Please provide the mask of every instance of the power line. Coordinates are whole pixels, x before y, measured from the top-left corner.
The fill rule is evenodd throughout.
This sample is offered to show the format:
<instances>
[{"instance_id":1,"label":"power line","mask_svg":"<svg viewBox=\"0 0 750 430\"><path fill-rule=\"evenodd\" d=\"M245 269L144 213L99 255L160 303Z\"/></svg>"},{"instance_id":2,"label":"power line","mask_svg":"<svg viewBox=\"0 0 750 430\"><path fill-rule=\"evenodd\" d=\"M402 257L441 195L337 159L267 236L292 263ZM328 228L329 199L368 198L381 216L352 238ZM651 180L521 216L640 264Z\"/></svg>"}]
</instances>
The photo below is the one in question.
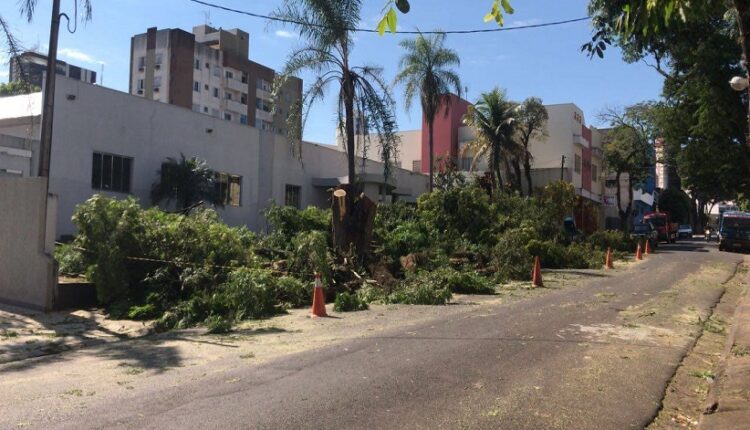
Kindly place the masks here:
<instances>
[{"instance_id":1,"label":"power line","mask_svg":"<svg viewBox=\"0 0 750 430\"><path fill-rule=\"evenodd\" d=\"M434 31L396 31L395 34L410 34L414 35L419 34L468 34L491 33L507 31L529 29L555 26L584 21L591 19L588 16L579 18L550 22L509 27L502 27L486 29L458 30ZM225 11L262 19L291 24L319 27L325 27L322 25L303 22L265 15L260 14L228 7L202 0L188 0L188 1L205 6ZM364 33L378 33L379 30L363 28L351 28L350 31Z\"/></svg>"}]
</instances>

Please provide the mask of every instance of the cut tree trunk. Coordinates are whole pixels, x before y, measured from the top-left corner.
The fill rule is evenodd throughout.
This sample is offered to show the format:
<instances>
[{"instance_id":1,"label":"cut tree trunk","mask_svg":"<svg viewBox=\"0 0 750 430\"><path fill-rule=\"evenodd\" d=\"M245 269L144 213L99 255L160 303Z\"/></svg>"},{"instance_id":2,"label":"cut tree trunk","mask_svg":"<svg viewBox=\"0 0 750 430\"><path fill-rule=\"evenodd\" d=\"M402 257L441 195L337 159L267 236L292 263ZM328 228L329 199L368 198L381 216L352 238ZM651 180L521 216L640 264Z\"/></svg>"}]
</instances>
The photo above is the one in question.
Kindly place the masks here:
<instances>
[{"instance_id":1,"label":"cut tree trunk","mask_svg":"<svg viewBox=\"0 0 750 430\"><path fill-rule=\"evenodd\" d=\"M340 203L340 199L334 196L332 200L332 230L334 247L344 254L353 253L358 256L364 256L369 252L372 239L372 235L377 205L363 193L356 191L357 187L346 184L337 188L345 191L344 201Z\"/></svg>"}]
</instances>

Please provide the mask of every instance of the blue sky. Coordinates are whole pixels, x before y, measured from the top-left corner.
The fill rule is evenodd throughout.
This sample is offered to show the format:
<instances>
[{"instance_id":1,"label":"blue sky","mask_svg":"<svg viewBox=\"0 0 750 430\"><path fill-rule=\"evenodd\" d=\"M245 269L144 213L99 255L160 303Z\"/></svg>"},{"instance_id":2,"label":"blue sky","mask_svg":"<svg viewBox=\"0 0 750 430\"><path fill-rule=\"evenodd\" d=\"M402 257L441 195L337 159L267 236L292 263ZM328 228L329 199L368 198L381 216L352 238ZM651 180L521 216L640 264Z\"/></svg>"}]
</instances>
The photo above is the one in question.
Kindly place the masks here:
<instances>
[{"instance_id":1,"label":"blue sky","mask_svg":"<svg viewBox=\"0 0 750 430\"><path fill-rule=\"evenodd\" d=\"M459 53L462 63L458 70L464 86L468 88L467 99L473 101L482 92L497 86L506 88L511 98L520 100L529 96L540 96L547 104L573 102L584 110L588 124L602 125L596 116L605 109L658 98L663 80L654 70L643 64L626 64L616 49L609 50L604 60L591 60L580 51L580 46L590 38L591 30L588 21L554 27L474 35L453 35L448 38L448 45ZM208 20L216 27L239 28L251 33L250 59L277 69L282 67L289 52L300 43L290 28L268 24L262 20L208 8L185 0L92 0L94 6L93 21L79 26L75 34L68 34L63 20L60 38L61 59L98 71L104 66L104 86L127 91L130 47L130 37L151 27L189 29ZM412 12L399 17L399 29L444 29L492 28L495 24L483 22L482 18L489 8L491 0L411 0ZM585 17L588 0L514 0L516 13L506 18L506 26L512 26ZM395 74L401 53L398 43L402 36L388 34L383 37L371 34L359 34L354 50L353 63L380 65L389 81ZM51 0L40 0L35 21L29 24L21 17L15 0L3 0L0 5L0 13L8 20L25 48L47 48ZM323 143L334 143L335 109L332 94L327 101L314 107L305 131L305 139ZM281 0L212 0L222 5L264 14L273 10ZM399 127L405 130L419 128L421 116L417 102L411 112L404 111L397 87ZM385 0L366 0L361 25L374 28ZM62 0L62 10L72 16L73 0ZM0 69L0 80L7 80L7 65ZM306 82L311 82L311 76L302 75Z\"/></svg>"}]
</instances>

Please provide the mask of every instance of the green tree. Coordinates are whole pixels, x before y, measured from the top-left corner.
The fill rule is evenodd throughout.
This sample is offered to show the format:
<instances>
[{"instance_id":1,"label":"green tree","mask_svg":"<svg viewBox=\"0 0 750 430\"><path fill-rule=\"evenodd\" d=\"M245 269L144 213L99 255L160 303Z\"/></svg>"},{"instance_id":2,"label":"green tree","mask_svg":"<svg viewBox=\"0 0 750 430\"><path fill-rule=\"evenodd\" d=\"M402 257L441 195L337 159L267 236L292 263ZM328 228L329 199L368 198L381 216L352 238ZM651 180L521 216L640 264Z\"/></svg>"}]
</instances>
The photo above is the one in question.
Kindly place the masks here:
<instances>
[{"instance_id":1,"label":"green tree","mask_svg":"<svg viewBox=\"0 0 750 430\"><path fill-rule=\"evenodd\" d=\"M429 169L430 180L429 185L430 193L433 189L434 179L434 158L433 129L434 121L440 109L447 106L450 102L450 91L461 94L461 85L459 77L451 68L460 66L460 60L458 54L453 50L445 47L446 34L438 34L425 37L420 35L413 39L406 39L400 42L400 46L406 51L400 61L400 69L394 81L397 85L404 85L405 109L410 109L414 99L418 97L421 103L422 112L428 127Z\"/></svg>"},{"instance_id":2,"label":"green tree","mask_svg":"<svg viewBox=\"0 0 750 430\"><path fill-rule=\"evenodd\" d=\"M37 86L25 81L13 81L6 83L0 84L0 97L17 95L28 94L41 91L41 89Z\"/></svg>"},{"instance_id":3,"label":"green tree","mask_svg":"<svg viewBox=\"0 0 750 430\"><path fill-rule=\"evenodd\" d=\"M656 133L653 120L653 107L649 104L638 104L628 107L623 111L610 110L602 115L602 119L610 123L612 128L607 135L603 146L604 162L608 170L615 174L617 207L623 231L628 232L632 210L634 186L643 182L648 176L654 163L654 156L653 143ZM623 176L627 177L628 204L623 206L621 187Z\"/></svg>"},{"instance_id":4,"label":"green tree","mask_svg":"<svg viewBox=\"0 0 750 430\"><path fill-rule=\"evenodd\" d=\"M668 212L672 221L682 224L690 223L690 215L691 211L690 204L690 199L684 191L676 189L667 189L660 193L658 201L658 209L661 211Z\"/></svg>"},{"instance_id":5,"label":"green tree","mask_svg":"<svg viewBox=\"0 0 750 430\"><path fill-rule=\"evenodd\" d=\"M547 110L540 98L534 97L530 97L523 101L520 105L517 117L517 139L522 149L522 156L524 168L524 172L528 188L528 196L532 196L533 190L531 171L531 166L533 159L530 149L531 141L535 139L541 139L547 136L546 131L546 127L549 117Z\"/></svg>"},{"instance_id":6,"label":"green tree","mask_svg":"<svg viewBox=\"0 0 750 430\"><path fill-rule=\"evenodd\" d=\"M388 0L383 10L384 14L377 26L378 31L381 36L388 30L392 33L396 33L398 15L393 7L395 5L400 12L405 14L410 11L410 4L408 0ZM484 17L485 22L495 21L500 26L504 26L504 14L513 14L514 10L511 5L509 0L491 0L491 9Z\"/></svg>"},{"instance_id":7,"label":"green tree","mask_svg":"<svg viewBox=\"0 0 750 430\"><path fill-rule=\"evenodd\" d=\"M508 99L505 90L496 88L491 91L481 95L479 100L474 106L470 106L465 118L465 123L474 129L476 136L474 140L467 145L466 149L473 151L475 155L472 164L472 168L480 158L486 157L492 177L494 188L501 191L504 187L502 176L502 165L510 175L509 160L518 146L513 137L516 129L515 124L516 109L518 105Z\"/></svg>"},{"instance_id":8,"label":"green tree","mask_svg":"<svg viewBox=\"0 0 750 430\"><path fill-rule=\"evenodd\" d=\"M197 157L187 158L181 154L180 160L169 157L158 172L160 179L152 185L151 194L152 204L157 205L164 201L168 203L174 200L178 210L188 209L199 203L204 202L223 207L224 200L216 188L215 172L208 167L205 161Z\"/></svg>"},{"instance_id":9,"label":"green tree","mask_svg":"<svg viewBox=\"0 0 750 430\"><path fill-rule=\"evenodd\" d=\"M297 144L301 141L304 122L311 106L323 97L330 86L336 85L338 102L338 118L344 118L338 125L346 139L349 185L356 188L357 180L355 166L356 151L355 122L360 123L358 132L363 138L361 152L366 153L372 130L376 133L380 144L382 161L386 166L386 177L395 154L397 141L395 134L394 101L379 67L367 66L353 66L350 62L354 43L353 30L360 21L362 0L284 0L282 4L273 14L274 18L282 19L298 31L304 43L302 47L292 52L281 75L275 82L274 95L278 94L286 79L305 70L313 71L317 76L310 87L304 92L302 101L291 108L289 120L290 137Z\"/></svg>"}]
</instances>

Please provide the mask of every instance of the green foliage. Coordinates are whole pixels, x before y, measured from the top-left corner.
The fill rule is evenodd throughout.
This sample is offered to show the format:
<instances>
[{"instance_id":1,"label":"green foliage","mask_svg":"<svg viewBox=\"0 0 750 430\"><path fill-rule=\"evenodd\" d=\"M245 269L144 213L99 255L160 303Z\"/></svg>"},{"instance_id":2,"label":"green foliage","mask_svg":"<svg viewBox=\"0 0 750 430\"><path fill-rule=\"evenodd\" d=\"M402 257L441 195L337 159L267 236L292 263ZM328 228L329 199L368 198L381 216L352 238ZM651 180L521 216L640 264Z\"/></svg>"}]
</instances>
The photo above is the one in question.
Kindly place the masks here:
<instances>
[{"instance_id":1,"label":"green foliage","mask_svg":"<svg viewBox=\"0 0 750 430\"><path fill-rule=\"evenodd\" d=\"M291 245L292 249L290 254L289 263L290 270L302 279L312 279L315 273L321 273L324 279L330 279L330 269L332 262L332 258L329 251L327 234L321 231L303 231L295 236L292 240Z\"/></svg>"},{"instance_id":2,"label":"green foliage","mask_svg":"<svg viewBox=\"0 0 750 430\"><path fill-rule=\"evenodd\" d=\"M154 318L160 315L155 305L148 303L143 305L131 307L127 314L127 318L135 320L145 320Z\"/></svg>"},{"instance_id":3,"label":"green foliage","mask_svg":"<svg viewBox=\"0 0 750 430\"><path fill-rule=\"evenodd\" d=\"M499 235L497 243L491 251L491 263L500 279L507 280L515 279L520 280L526 280L530 279L533 256L529 252L527 245L534 239L538 240L539 238L535 230L527 223L521 227L509 229Z\"/></svg>"},{"instance_id":4,"label":"green foliage","mask_svg":"<svg viewBox=\"0 0 750 430\"><path fill-rule=\"evenodd\" d=\"M658 202L659 210L661 211L668 212L672 221L682 224L688 223L690 219L690 199L683 191L674 189L668 189L660 193Z\"/></svg>"},{"instance_id":5,"label":"green foliage","mask_svg":"<svg viewBox=\"0 0 750 430\"><path fill-rule=\"evenodd\" d=\"M382 254L394 260L402 256L421 251L425 249L429 243L428 231L422 223L416 220L404 221L382 237L380 247Z\"/></svg>"},{"instance_id":6,"label":"green foliage","mask_svg":"<svg viewBox=\"0 0 750 430\"><path fill-rule=\"evenodd\" d=\"M451 268L444 267L430 272L421 272L419 275L420 282L425 282L443 286L449 289L452 293L463 294L495 294L495 288L492 282L487 278L472 271L458 271Z\"/></svg>"},{"instance_id":7,"label":"green foliage","mask_svg":"<svg viewBox=\"0 0 750 430\"><path fill-rule=\"evenodd\" d=\"M360 311L369 309L369 305L364 301L356 294L351 294L347 292L341 292L336 295L334 305L334 311L339 312L349 312Z\"/></svg>"},{"instance_id":8,"label":"green foliage","mask_svg":"<svg viewBox=\"0 0 750 430\"><path fill-rule=\"evenodd\" d=\"M201 202L209 203L218 206L223 206L232 190L226 189L222 192L217 191L216 173L208 167L205 161L197 157L187 158L182 154L180 160L171 157L166 159L158 173L160 179L152 185L151 194L152 203L156 205L162 202L176 201L178 211L190 208Z\"/></svg>"},{"instance_id":9,"label":"green foliage","mask_svg":"<svg viewBox=\"0 0 750 430\"><path fill-rule=\"evenodd\" d=\"M0 97L12 96L28 94L32 93L39 92L42 90L37 86L32 84L24 81L14 81L6 83L0 83Z\"/></svg>"},{"instance_id":10,"label":"green foliage","mask_svg":"<svg viewBox=\"0 0 750 430\"><path fill-rule=\"evenodd\" d=\"M207 328L208 333L213 334L219 334L228 333L232 327L232 322L220 315L212 315L207 318L205 322Z\"/></svg>"},{"instance_id":11,"label":"green foliage","mask_svg":"<svg viewBox=\"0 0 750 430\"><path fill-rule=\"evenodd\" d=\"M331 211L328 209L322 209L311 206L303 210L299 210L291 206L280 206L272 202L263 212L265 218L271 227L272 231L265 240L267 244L277 249L284 250L290 250L293 248L292 241L299 234L313 231L322 232L325 236L326 242L330 242Z\"/></svg>"},{"instance_id":12,"label":"green foliage","mask_svg":"<svg viewBox=\"0 0 750 430\"><path fill-rule=\"evenodd\" d=\"M63 244L55 247L54 253L54 257L59 266L59 270L61 274L78 275L83 275L86 271L86 266L84 257L81 251L77 249L73 244Z\"/></svg>"},{"instance_id":13,"label":"green foliage","mask_svg":"<svg viewBox=\"0 0 750 430\"><path fill-rule=\"evenodd\" d=\"M434 236L432 240L444 242L464 238L475 243L485 242L491 236L489 233L492 223L489 197L479 186L472 185L444 191L438 191L420 196L418 203L418 212L419 218L429 229Z\"/></svg>"},{"instance_id":14,"label":"green foliage","mask_svg":"<svg viewBox=\"0 0 750 430\"><path fill-rule=\"evenodd\" d=\"M620 231L616 230L603 230L592 233L586 238L586 242L598 250L605 251L610 247L611 247L613 251L628 252L632 252L636 245L636 241Z\"/></svg>"},{"instance_id":15,"label":"green foliage","mask_svg":"<svg viewBox=\"0 0 750 430\"><path fill-rule=\"evenodd\" d=\"M445 305L452 297L452 293L449 287L440 283L440 280L430 276L428 272L423 271L408 275L404 285L390 294L386 299L386 303L396 303L416 305Z\"/></svg>"}]
</instances>

